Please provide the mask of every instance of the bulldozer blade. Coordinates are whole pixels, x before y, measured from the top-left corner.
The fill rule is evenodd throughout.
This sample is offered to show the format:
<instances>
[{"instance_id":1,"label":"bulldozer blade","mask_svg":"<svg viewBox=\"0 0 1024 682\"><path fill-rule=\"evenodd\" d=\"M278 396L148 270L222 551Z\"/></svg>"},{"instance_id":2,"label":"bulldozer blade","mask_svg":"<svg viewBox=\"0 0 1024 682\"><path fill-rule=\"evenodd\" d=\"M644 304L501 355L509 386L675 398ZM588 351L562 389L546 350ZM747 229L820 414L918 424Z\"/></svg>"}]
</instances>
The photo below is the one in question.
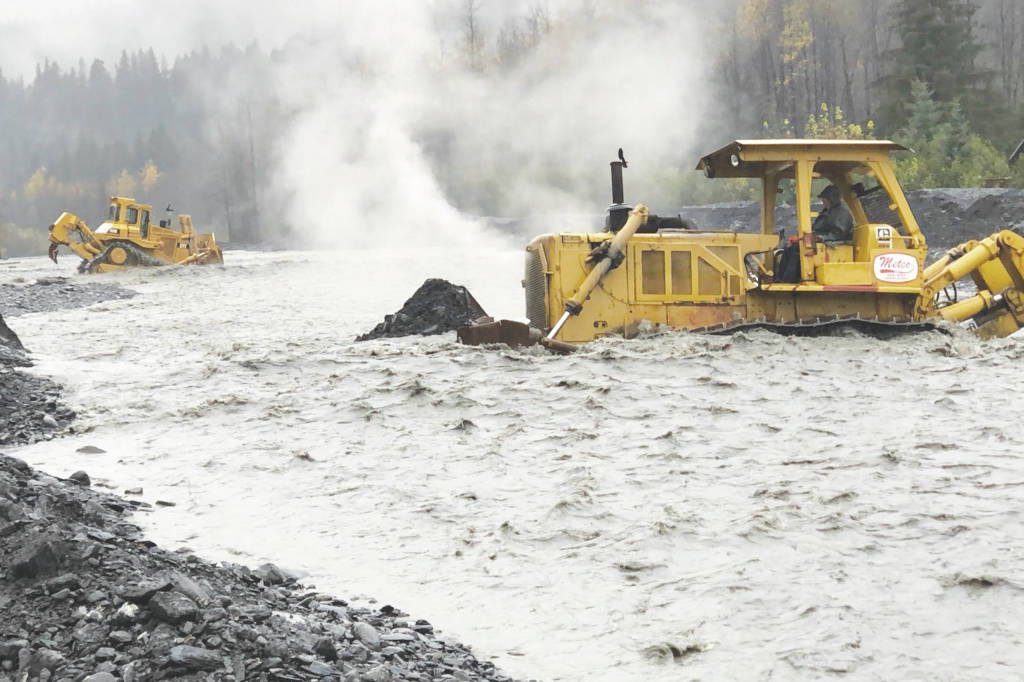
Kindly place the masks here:
<instances>
[{"instance_id":1,"label":"bulldozer blade","mask_svg":"<svg viewBox=\"0 0 1024 682\"><path fill-rule=\"evenodd\" d=\"M506 344L511 347L527 346L537 344L541 339L541 332L523 323L510 320L494 320L490 318L482 318L471 325L459 328L457 332L458 340L466 345Z\"/></svg>"},{"instance_id":2,"label":"bulldozer blade","mask_svg":"<svg viewBox=\"0 0 1024 682\"><path fill-rule=\"evenodd\" d=\"M554 353L565 354L576 352L580 348L577 344L561 341L547 337L546 337L541 340L541 344L546 348Z\"/></svg>"}]
</instances>

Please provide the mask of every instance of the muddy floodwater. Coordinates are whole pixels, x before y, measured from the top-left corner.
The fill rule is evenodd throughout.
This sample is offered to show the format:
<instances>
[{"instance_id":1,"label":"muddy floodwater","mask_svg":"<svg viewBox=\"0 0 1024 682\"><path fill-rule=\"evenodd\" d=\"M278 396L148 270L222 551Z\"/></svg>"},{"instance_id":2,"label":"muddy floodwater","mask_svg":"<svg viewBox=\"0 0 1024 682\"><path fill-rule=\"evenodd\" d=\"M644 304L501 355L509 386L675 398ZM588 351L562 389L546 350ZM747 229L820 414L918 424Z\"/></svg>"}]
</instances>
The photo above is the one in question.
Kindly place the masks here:
<instances>
[{"instance_id":1,"label":"muddy floodwater","mask_svg":"<svg viewBox=\"0 0 1024 682\"><path fill-rule=\"evenodd\" d=\"M555 681L748 680L1018 680L1024 663L1024 472L1021 431L1024 342L1014 338L981 343L966 333L925 332L883 341L850 331L825 338L785 338L762 331L719 337L680 333L598 341L574 356L460 347L453 336L353 343L432 275L465 284L492 315L522 315L520 251L438 257L421 251L391 258L365 253L226 253L226 267L148 270L98 276L141 292L136 298L10 320L38 364L31 370L64 384L82 434L7 451L61 477L81 468L118 492L141 486L143 500L176 502L140 518L151 538L169 547L187 546L207 557L254 564L272 560L341 597L375 597L425 619L518 677ZM74 258L55 266L42 258L0 262L0 282L72 272Z\"/></svg>"}]
</instances>

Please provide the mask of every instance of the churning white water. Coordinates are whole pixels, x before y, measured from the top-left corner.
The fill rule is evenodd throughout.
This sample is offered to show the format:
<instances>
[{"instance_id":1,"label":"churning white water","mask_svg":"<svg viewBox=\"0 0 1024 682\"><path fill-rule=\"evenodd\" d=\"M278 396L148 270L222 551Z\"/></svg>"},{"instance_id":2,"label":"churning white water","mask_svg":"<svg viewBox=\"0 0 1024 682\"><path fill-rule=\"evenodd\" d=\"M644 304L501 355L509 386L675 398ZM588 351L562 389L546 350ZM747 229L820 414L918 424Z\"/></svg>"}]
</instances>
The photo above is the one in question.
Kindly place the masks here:
<instances>
[{"instance_id":1,"label":"churning white water","mask_svg":"<svg viewBox=\"0 0 1024 682\"><path fill-rule=\"evenodd\" d=\"M575 355L460 347L451 336L354 343L353 338L396 309L428 275L467 285L487 310L498 315L521 315L521 253L447 255L441 268L430 253L227 253L225 267L162 269L98 276L140 291L135 299L13 319L42 373L68 386L66 401L80 413L74 436L8 451L57 476L81 469L118 491L141 485L144 499L176 502L139 518L153 539L171 548L185 544L206 557L254 564L272 560L341 597L375 596L435 625L518 677L571 681L854 679L1016 680L1024 663L1024 476L1020 432L1023 344L1016 338L982 343L964 334L920 333L883 341L849 331L825 338L785 338L762 331L719 337L680 333L598 341ZM69 270L38 258L3 264L0 282ZM85 444L103 448L103 454L76 453Z\"/></svg>"}]
</instances>

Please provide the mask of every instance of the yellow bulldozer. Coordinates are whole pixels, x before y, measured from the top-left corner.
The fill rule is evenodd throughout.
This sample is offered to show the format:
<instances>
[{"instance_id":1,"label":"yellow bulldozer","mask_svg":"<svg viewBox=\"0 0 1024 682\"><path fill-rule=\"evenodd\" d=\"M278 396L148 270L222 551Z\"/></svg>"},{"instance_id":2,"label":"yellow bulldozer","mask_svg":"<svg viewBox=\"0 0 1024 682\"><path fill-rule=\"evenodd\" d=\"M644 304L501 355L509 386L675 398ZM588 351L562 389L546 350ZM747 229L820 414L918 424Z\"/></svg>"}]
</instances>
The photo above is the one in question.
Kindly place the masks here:
<instances>
[{"instance_id":1,"label":"yellow bulldozer","mask_svg":"<svg viewBox=\"0 0 1024 682\"><path fill-rule=\"evenodd\" d=\"M635 335L643 322L659 327L718 332L755 327L801 332L847 324L888 328L922 328L943 320L973 328L983 337L1007 336L1024 325L1024 237L1007 229L957 246L926 267L927 243L892 169L889 154L906 149L890 141L738 140L702 158L697 167L710 179L745 178L760 181L760 223L747 232L697 229L685 219L656 217L642 204L632 207L623 202L622 175L625 159L612 163L612 199L604 231L539 235L526 248L526 311L530 326L507 320L486 320L459 330L460 341L471 344L506 342L515 345L538 341L561 350L611 334ZM812 196L821 185L828 185L849 215L850 231L838 239L825 239L813 228L818 214L812 210ZM795 220L777 225L776 202L781 193L795 201ZM792 275L782 277L783 262L788 256Z\"/></svg>"},{"instance_id":2,"label":"yellow bulldozer","mask_svg":"<svg viewBox=\"0 0 1024 682\"><path fill-rule=\"evenodd\" d=\"M223 263L222 253L213 234L196 234L189 214L178 214L178 229L172 229L169 220L160 220L158 225L152 224L152 205L138 203L132 198L111 196L107 220L92 231L77 215L65 212L49 227L50 243L48 254L53 261L57 263L57 250L64 244L81 257L80 272L107 272L135 266L181 265Z\"/></svg>"}]
</instances>

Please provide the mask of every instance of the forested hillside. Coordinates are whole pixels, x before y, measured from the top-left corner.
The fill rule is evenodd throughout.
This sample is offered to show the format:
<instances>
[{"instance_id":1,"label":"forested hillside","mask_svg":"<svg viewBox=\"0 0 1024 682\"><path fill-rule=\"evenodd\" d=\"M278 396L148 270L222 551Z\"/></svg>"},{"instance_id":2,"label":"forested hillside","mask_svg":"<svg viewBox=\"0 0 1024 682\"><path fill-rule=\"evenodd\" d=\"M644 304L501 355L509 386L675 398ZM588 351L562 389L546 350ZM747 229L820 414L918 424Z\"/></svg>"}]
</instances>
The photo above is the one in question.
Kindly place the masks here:
<instances>
[{"instance_id":1,"label":"forested hillside","mask_svg":"<svg viewBox=\"0 0 1024 682\"><path fill-rule=\"evenodd\" d=\"M128 195L143 200L173 202L173 209L216 217L219 226L243 241L258 242L262 237L255 198L268 164L274 133L266 127L278 122L272 98L262 97L220 100L205 93L216 84L231 80L241 68L248 74L265 66L268 56L255 49L241 50L228 46L215 53L205 50L178 57L173 64L160 63L152 51L124 55L111 69L100 60L65 68L51 61L40 65L32 81L0 79L0 130L4 131L0 152L0 222L11 252L18 243L35 241L30 234L45 236L45 228L65 209L79 214L89 222L104 212L109 194Z\"/></svg>"},{"instance_id":2,"label":"forested hillside","mask_svg":"<svg viewBox=\"0 0 1024 682\"><path fill-rule=\"evenodd\" d=\"M40 63L32 77L0 73L0 247L10 255L42 252L46 227L65 209L94 222L111 194L122 194L194 214L201 230L213 228L236 244L279 243L296 222L295 185L304 161L358 154L353 147L377 145L374 117L395 114L374 89L387 78L372 60L357 57L314 64L354 85L335 93L297 87L292 65L311 58L306 46L292 41L273 49L218 44L174 56L139 50L110 63L85 53L77 64ZM734 0L706 5L699 80L668 67L658 74L674 101L664 103L654 88L630 93L627 81L619 89L637 108L678 107L694 112L696 120L677 124L693 130L665 142L676 145L655 177L659 195L680 204L731 198L744 187L700 184L690 171L698 152L740 136L890 137L911 146L919 155L900 164L907 186L976 186L992 180L1020 187L1024 175L1005 160L1024 136L1024 4L1018 0ZM437 49L426 70L433 84L469 84L439 87L428 113L402 114L409 127L408 153L421 156L440 192L458 209L474 214L507 215L553 208L518 197L516 174L529 173L555 197L584 194L589 201L606 193L579 170L592 162L566 150L517 147L481 102L460 107L451 92L501 93L515 82L524 94L501 108L506 112L522 105L523 137L538 134L529 99L533 83L539 91L554 70L572 71L574 49L613 27L617 16L593 1L552 9L543 3L505 14L500 22L487 21L488 0L452 0L435 26ZM308 103L331 96L341 101L328 125L355 137L295 156L295 128L309 119ZM585 133L567 126L548 136L549 144L590 145ZM651 22L669 16L652 8L663 3L638 1L630 11ZM669 52L694 49L659 41L644 58L653 63ZM347 192L352 182L318 177L330 194ZM358 111L363 92L371 104L363 118L346 120L346 110ZM580 77L578 97L592 84ZM622 105L596 99L590 107ZM491 126L493 135L467 134ZM535 157L547 154L551 162L537 165ZM621 56L608 51L608 66Z\"/></svg>"}]
</instances>

